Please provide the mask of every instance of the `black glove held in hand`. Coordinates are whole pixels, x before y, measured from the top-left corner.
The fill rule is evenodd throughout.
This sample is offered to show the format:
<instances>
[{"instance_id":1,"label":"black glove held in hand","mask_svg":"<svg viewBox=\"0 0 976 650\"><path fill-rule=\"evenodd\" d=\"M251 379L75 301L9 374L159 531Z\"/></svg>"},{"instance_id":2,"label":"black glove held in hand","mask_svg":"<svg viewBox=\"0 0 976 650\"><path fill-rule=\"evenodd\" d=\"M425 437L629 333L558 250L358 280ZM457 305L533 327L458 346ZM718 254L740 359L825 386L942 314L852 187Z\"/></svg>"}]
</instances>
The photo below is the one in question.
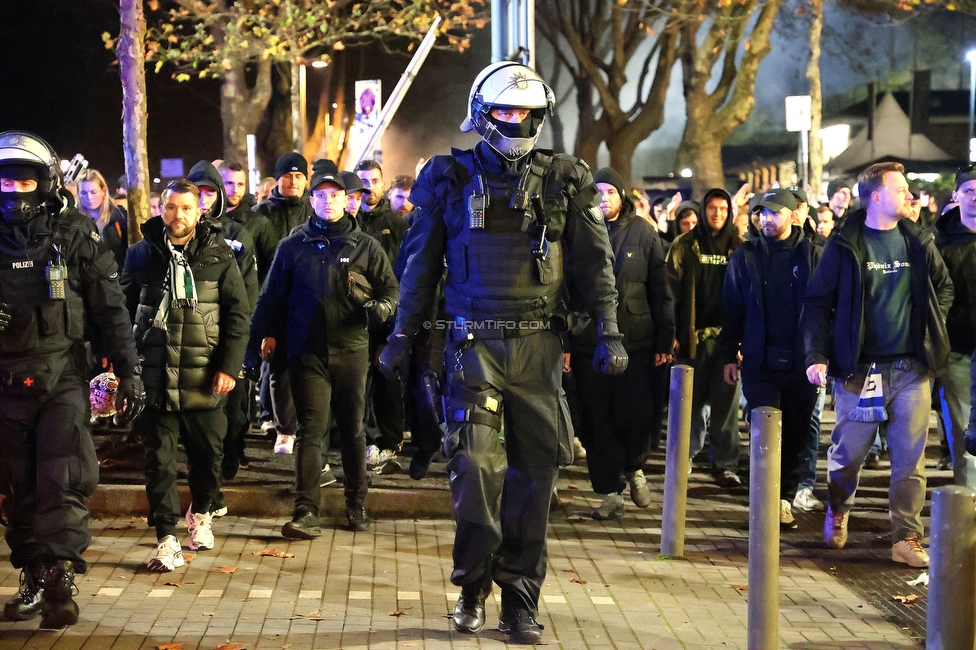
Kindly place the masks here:
<instances>
[{"instance_id":1,"label":"black glove held in hand","mask_svg":"<svg viewBox=\"0 0 976 650\"><path fill-rule=\"evenodd\" d=\"M624 372L628 366L629 358L623 344L623 335L619 333L616 322L611 320L602 320L598 323L597 332L597 347L594 354L593 365L594 369L606 375L618 375Z\"/></svg>"},{"instance_id":2,"label":"black glove held in hand","mask_svg":"<svg viewBox=\"0 0 976 650\"><path fill-rule=\"evenodd\" d=\"M388 338L387 343L379 357L379 370L386 378L392 380L396 379L401 380L406 378L409 365L409 358L412 345L412 339L402 335L393 334Z\"/></svg>"},{"instance_id":3,"label":"black glove held in hand","mask_svg":"<svg viewBox=\"0 0 976 650\"><path fill-rule=\"evenodd\" d=\"M139 376L128 378L123 378L119 380L115 404L117 413L114 420L117 425L123 426L131 422L141 413L145 406L146 396L143 382Z\"/></svg>"},{"instance_id":4,"label":"black glove held in hand","mask_svg":"<svg viewBox=\"0 0 976 650\"><path fill-rule=\"evenodd\" d=\"M369 300L363 305L366 310L370 312L375 319L379 322L384 323L392 316L394 309L392 305L386 300Z\"/></svg>"},{"instance_id":5,"label":"black glove held in hand","mask_svg":"<svg viewBox=\"0 0 976 650\"><path fill-rule=\"evenodd\" d=\"M11 314L12 308L9 304L0 302L0 331L5 331L9 326L11 322L12 316Z\"/></svg>"}]
</instances>

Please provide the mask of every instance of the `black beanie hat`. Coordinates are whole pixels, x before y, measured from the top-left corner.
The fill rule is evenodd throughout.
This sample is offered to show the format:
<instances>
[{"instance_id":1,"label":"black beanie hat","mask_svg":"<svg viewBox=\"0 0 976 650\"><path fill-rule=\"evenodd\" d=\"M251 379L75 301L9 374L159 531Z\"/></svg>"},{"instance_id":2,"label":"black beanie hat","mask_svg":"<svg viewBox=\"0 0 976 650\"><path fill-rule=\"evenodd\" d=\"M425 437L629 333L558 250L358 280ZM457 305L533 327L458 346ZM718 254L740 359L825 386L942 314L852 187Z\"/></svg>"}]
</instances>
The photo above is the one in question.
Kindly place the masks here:
<instances>
[{"instance_id":1,"label":"black beanie hat","mask_svg":"<svg viewBox=\"0 0 976 650\"><path fill-rule=\"evenodd\" d=\"M305 158L300 154L296 152L287 152L279 157L275 165L275 178L278 179L283 175L292 172L298 172L308 177L308 164Z\"/></svg>"},{"instance_id":2,"label":"black beanie hat","mask_svg":"<svg viewBox=\"0 0 976 650\"><path fill-rule=\"evenodd\" d=\"M846 188L850 190L852 185L845 180L841 179L836 179L829 182L828 185L827 194L828 202L838 190L842 188Z\"/></svg>"},{"instance_id":3,"label":"black beanie hat","mask_svg":"<svg viewBox=\"0 0 976 650\"><path fill-rule=\"evenodd\" d=\"M617 171L609 167L605 167L598 170L594 175L594 183L604 183L609 184L616 188L619 194L624 195L626 192L626 186L622 177Z\"/></svg>"}]
</instances>

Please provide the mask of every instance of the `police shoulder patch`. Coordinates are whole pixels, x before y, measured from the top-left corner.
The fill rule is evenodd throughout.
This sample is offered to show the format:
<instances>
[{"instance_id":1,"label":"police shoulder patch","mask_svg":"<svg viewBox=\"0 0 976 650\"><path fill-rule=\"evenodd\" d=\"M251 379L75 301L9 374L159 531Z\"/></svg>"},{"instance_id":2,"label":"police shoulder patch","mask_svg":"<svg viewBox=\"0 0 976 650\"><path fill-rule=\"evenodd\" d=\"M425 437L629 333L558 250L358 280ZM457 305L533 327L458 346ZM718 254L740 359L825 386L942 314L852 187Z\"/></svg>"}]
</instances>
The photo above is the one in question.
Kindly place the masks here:
<instances>
[{"instance_id":1,"label":"police shoulder patch","mask_svg":"<svg viewBox=\"0 0 976 650\"><path fill-rule=\"evenodd\" d=\"M97 231L98 230L94 230L90 231L89 235L94 242L99 243L103 240Z\"/></svg>"},{"instance_id":2,"label":"police shoulder patch","mask_svg":"<svg viewBox=\"0 0 976 650\"><path fill-rule=\"evenodd\" d=\"M603 223L604 214L602 210L599 206L594 206L587 209L586 208L586 212L591 218L594 222L599 223Z\"/></svg>"}]
</instances>

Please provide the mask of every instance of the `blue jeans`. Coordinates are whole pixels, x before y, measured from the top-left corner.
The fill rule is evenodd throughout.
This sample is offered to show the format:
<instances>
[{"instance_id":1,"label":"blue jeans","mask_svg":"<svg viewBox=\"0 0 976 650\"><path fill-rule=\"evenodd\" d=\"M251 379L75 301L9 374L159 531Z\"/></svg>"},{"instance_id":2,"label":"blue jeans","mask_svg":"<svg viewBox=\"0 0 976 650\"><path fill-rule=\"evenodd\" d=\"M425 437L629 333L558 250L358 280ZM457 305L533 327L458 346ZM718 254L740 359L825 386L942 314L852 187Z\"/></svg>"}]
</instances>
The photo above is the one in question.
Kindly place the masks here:
<instances>
[{"instance_id":1,"label":"blue jeans","mask_svg":"<svg viewBox=\"0 0 976 650\"><path fill-rule=\"evenodd\" d=\"M924 531L920 514L925 498L924 451L927 437L931 395L927 371L924 365L912 360L901 360L881 365L883 399L888 416L888 445L891 468L889 504L893 542L910 537L922 538ZM847 382L835 381L836 424L832 434L827 463L829 500L830 508L836 512L850 511L854 503L861 467L877 432L878 422L860 422L849 419L849 412L857 405L866 375L858 374Z\"/></svg>"},{"instance_id":2,"label":"blue jeans","mask_svg":"<svg viewBox=\"0 0 976 650\"><path fill-rule=\"evenodd\" d=\"M970 417L971 405L970 393L971 383L970 375L971 357L952 352L949 357L949 362L944 374L940 377L943 419L952 461L954 480L955 484L976 489L976 458L965 451L964 438L966 427Z\"/></svg>"},{"instance_id":3,"label":"blue jeans","mask_svg":"<svg viewBox=\"0 0 976 650\"><path fill-rule=\"evenodd\" d=\"M695 372L692 405L692 424L690 446L690 454L692 458L703 449L706 429L711 442L711 459L713 470L718 471L727 470L736 471L738 467L739 447L738 412L740 385L730 386L724 381L722 361L714 354L718 338L712 337L701 342L697 348L696 359L685 362L693 366Z\"/></svg>"}]
</instances>

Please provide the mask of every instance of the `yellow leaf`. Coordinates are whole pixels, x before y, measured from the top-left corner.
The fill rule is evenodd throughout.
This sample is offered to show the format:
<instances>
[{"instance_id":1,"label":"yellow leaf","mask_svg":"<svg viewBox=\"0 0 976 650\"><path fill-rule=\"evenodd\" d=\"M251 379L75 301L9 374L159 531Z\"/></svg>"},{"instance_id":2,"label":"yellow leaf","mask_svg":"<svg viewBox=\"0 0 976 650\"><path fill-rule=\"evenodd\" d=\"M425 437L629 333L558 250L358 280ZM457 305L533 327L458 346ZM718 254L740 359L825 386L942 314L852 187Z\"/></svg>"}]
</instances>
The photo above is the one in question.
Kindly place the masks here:
<instances>
[{"instance_id":1,"label":"yellow leaf","mask_svg":"<svg viewBox=\"0 0 976 650\"><path fill-rule=\"evenodd\" d=\"M237 571L237 566L229 566L221 565L214 569L210 572L221 573L233 573Z\"/></svg>"},{"instance_id":2,"label":"yellow leaf","mask_svg":"<svg viewBox=\"0 0 976 650\"><path fill-rule=\"evenodd\" d=\"M177 82L184 82L190 80L190 76L188 74L184 73L179 73L181 74L177 74L175 78Z\"/></svg>"},{"instance_id":3,"label":"yellow leaf","mask_svg":"<svg viewBox=\"0 0 976 650\"><path fill-rule=\"evenodd\" d=\"M183 650L183 643L165 643L161 644L155 646L157 650Z\"/></svg>"},{"instance_id":4,"label":"yellow leaf","mask_svg":"<svg viewBox=\"0 0 976 650\"><path fill-rule=\"evenodd\" d=\"M333 49L339 51L344 50L345 46L343 42L341 41L336 41L333 45Z\"/></svg>"},{"instance_id":5,"label":"yellow leaf","mask_svg":"<svg viewBox=\"0 0 976 650\"><path fill-rule=\"evenodd\" d=\"M158 1L156 0L149 0L147 4L148 4L149 9L152 11L157 11L159 7Z\"/></svg>"},{"instance_id":6,"label":"yellow leaf","mask_svg":"<svg viewBox=\"0 0 976 650\"><path fill-rule=\"evenodd\" d=\"M224 58L221 62L221 66L226 70L231 70L232 68L232 63L229 58Z\"/></svg>"},{"instance_id":7,"label":"yellow leaf","mask_svg":"<svg viewBox=\"0 0 976 650\"><path fill-rule=\"evenodd\" d=\"M161 60L156 63L154 71L155 73L159 73L164 63L165 62Z\"/></svg>"}]
</instances>

